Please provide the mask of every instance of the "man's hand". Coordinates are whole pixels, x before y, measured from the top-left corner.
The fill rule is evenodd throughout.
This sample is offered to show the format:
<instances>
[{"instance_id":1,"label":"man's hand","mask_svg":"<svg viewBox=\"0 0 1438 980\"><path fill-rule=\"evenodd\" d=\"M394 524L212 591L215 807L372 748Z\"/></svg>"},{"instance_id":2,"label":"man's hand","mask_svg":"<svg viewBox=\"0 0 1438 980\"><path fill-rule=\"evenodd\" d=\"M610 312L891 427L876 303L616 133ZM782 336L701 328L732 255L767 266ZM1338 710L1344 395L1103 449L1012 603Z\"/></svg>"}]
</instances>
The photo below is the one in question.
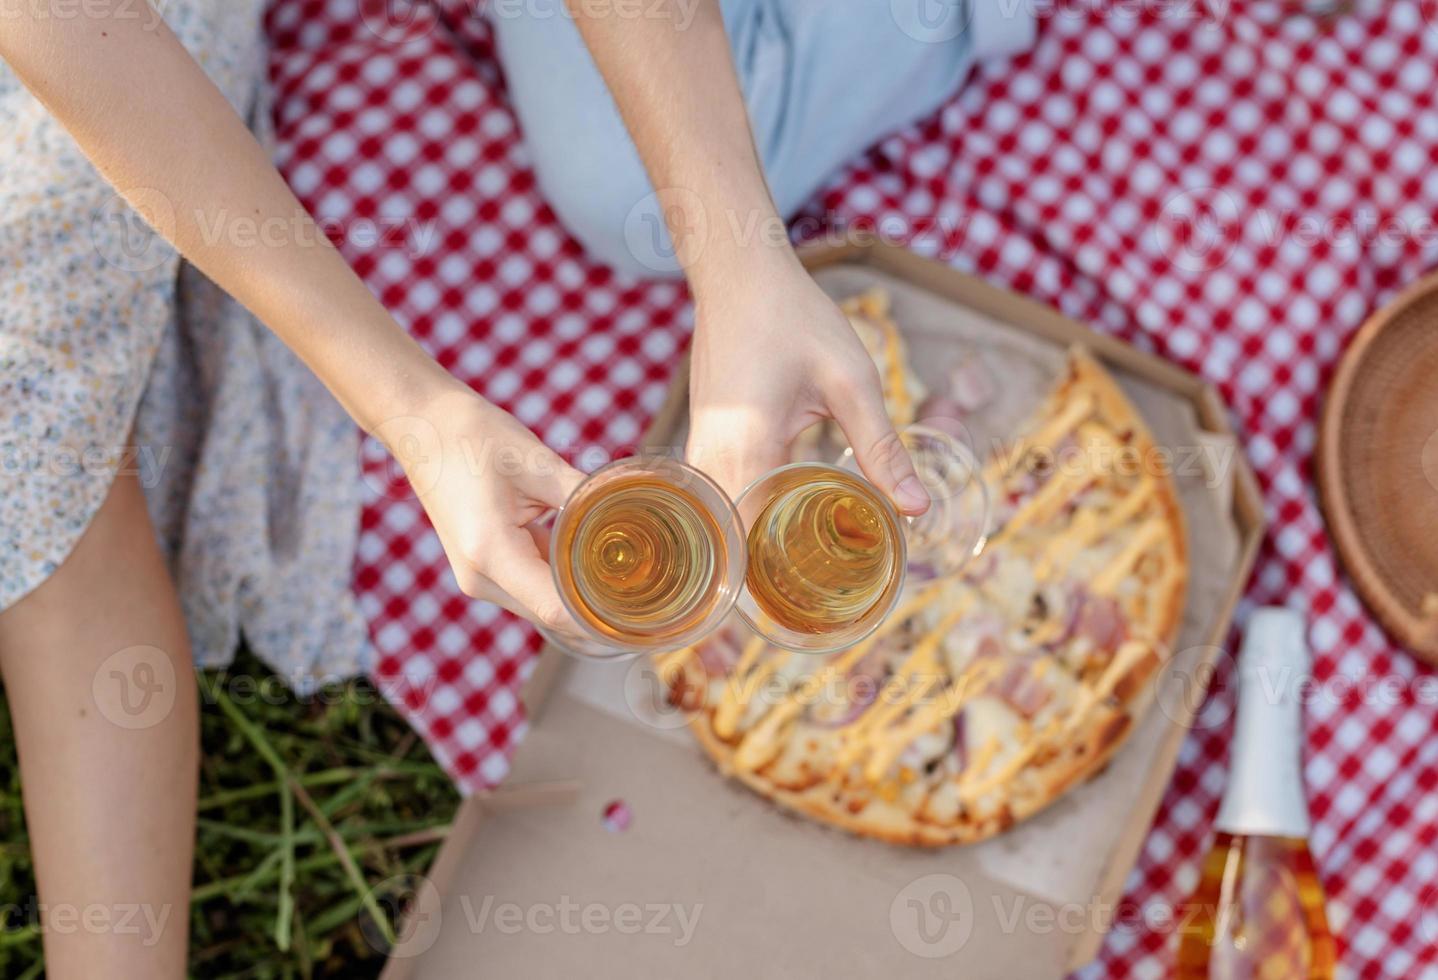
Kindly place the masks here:
<instances>
[{"instance_id":1,"label":"man's hand","mask_svg":"<svg viewBox=\"0 0 1438 980\"><path fill-rule=\"evenodd\" d=\"M737 273L733 289L699 294L691 380L691 429L687 453L688 461L709 473L733 497L764 473L789 461L789 446L798 434L820 420L833 417L841 426L865 475L906 514L926 511L929 499L886 413L878 371L849 322L789 252L765 252L760 268Z\"/></svg>"},{"instance_id":2,"label":"man's hand","mask_svg":"<svg viewBox=\"0 0 1438 980\"><path fill-rule=\"evenodd\" d=\"M437 531L461 590L471 597L493 602L539 625L575 633L577 626L560 601L548 562L548 529L535 523L549 512L560 507L583 478L512 416L457 383L413 413L381 423L374 430L402 466Z\"/></svg>"}]
</instances>

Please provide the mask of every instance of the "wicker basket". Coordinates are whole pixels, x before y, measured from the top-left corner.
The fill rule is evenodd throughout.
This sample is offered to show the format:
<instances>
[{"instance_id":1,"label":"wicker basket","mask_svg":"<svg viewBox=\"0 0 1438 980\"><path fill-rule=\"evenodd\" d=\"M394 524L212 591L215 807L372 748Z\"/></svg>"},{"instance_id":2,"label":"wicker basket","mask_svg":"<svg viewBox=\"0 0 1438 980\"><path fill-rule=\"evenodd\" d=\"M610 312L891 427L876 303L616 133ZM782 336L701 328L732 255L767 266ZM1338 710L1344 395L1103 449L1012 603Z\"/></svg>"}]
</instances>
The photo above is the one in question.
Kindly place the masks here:
<instances>
[{"instance_id":1,"label":"wicker basket","mask_svg":"<svg viewBox=\"0 0 1438 980\"><path fill-rule=\"evenodd\" d=\"M1438 664L1438 277L1438 273L1420 280L1371 317L1359 331L1339 367L1325 403L1317 453L1318 483L1325 515L1343 561L1363 599L1396 640L1427 661Z\"/></svg>"}]
</instances>

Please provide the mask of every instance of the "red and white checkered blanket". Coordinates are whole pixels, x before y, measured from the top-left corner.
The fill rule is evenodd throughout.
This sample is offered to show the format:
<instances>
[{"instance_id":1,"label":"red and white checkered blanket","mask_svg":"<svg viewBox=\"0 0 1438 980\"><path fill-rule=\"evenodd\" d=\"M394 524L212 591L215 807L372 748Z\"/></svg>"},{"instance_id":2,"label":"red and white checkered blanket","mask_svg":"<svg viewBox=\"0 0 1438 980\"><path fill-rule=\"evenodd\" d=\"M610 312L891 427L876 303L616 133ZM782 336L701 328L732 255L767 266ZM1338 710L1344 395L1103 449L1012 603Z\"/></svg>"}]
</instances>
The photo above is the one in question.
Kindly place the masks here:
<instances>
[{"instance_id":1,"label":"red and white checkered blanket","mask_svg":"<svg viewBox=\"0 0 1438 980\"><path fill-rule=\"evenodd\" d=\"M1309 614L1320 693L1308 707L1306 778L1315 825L1313 840L1348 972L1360 977L1438 977L1438 713L1423 671L1382 634L1342 580L1316 504L1310 461L1322 391L1346 340L1368 311L1438 261L1438 3L1398 0L1327 23L1284 15L1280 4L1194 3L1075 0L1045 5L1036 49L1016 61L989 65L934 118L882 142L831 185L807 215L828 226L866 224L1203 374L1227 399L1259 476L1273 529L1245 603L1292 603ZM621 281L588 263L538 195L484 22L461 0L438 4L356 0L275 0L269 21L282 168L302 198L329 226L374 292L442 363L564 452L618 453L636 442L662 398L691 326L682 287ZM367 443L367 496L354 582L378 647L378 677L464 789L497 782L526 726L515 693L540 643L528 626L459 595L419 505ZM1126 892L1132 903L1086 976L1167 976L1176 934L1167 910L1190 894L1224 783L1233 694L1225 671L1201 723L1185 743L1176 774ZM1343 683L1385 677L1387 686Z\"/></svg>"}]
</instances>

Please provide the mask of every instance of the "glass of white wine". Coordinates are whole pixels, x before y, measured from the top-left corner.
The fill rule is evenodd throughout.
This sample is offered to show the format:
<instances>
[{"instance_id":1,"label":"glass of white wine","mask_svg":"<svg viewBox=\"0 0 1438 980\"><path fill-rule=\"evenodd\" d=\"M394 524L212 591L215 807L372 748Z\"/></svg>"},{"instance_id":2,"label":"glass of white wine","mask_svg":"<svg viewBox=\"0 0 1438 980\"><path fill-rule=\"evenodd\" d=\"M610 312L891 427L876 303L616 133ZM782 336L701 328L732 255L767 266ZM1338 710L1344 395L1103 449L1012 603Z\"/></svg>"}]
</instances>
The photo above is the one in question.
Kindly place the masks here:
<instances>
[{"instance_id":1,"label":"glass of white wine","mask_svg":"<svg viewBox=\"0 0 1438 980\"><path fill-rule=\"evenodd\" d=\"M613 659L677 649L694 644L718 627L736 602L746 569L746 543L738 513L727 495L706 475L674 458L650 455L624 458L599 469L578 486L555 517L550 538L551 565L560 598L577 625L577 632L540 629L549 640L573 655L589 658Z\"/></svg>"},{"instance_id":2,"label":"glass of white wine","mask_svg":"<svg viewBox=\"0 0 1438 980\"><path fill-rule=\"evenodd\" d=\"M861 475L851 450L835 464L800 462L777 468L747 487L736 502L747 523L748 568L736 608L748 625L771 643L790 650L828 654L860 642L881 624L897 603L908 575L926 579L955 574L985 546L990 509L989 493L974 452L956 437L927 426L912 425L899 434L931 501L928 510L918 517L901 517L887 498Z\"/></svg>"}]
</instances>

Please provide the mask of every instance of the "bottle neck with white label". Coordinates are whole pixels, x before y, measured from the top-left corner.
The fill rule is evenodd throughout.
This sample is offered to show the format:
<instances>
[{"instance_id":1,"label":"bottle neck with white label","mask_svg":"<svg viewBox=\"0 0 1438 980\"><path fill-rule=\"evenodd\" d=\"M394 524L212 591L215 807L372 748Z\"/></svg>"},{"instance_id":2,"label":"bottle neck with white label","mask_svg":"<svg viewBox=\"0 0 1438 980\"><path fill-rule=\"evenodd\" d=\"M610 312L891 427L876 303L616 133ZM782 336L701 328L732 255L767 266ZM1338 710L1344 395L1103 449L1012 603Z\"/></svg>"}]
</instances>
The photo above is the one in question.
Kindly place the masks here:
<instances>
[{"instance_id":1,"label":"bottle neck with white label","mask_svg":"<svg viewBox=\"0 0 1438 980\"><path fill-rule=\"evenodd\" d=\"M1306 643L1304 621L1298 613L1282 607L1259 608L1251 617L1238 663L1237 719L1231 748L1229 780L1216 821L1217 830L1236 835L1306 838L1310 828L1302 773L1302 695L1311 674L1311 660Z\"/></svg>"}]
</instances>

